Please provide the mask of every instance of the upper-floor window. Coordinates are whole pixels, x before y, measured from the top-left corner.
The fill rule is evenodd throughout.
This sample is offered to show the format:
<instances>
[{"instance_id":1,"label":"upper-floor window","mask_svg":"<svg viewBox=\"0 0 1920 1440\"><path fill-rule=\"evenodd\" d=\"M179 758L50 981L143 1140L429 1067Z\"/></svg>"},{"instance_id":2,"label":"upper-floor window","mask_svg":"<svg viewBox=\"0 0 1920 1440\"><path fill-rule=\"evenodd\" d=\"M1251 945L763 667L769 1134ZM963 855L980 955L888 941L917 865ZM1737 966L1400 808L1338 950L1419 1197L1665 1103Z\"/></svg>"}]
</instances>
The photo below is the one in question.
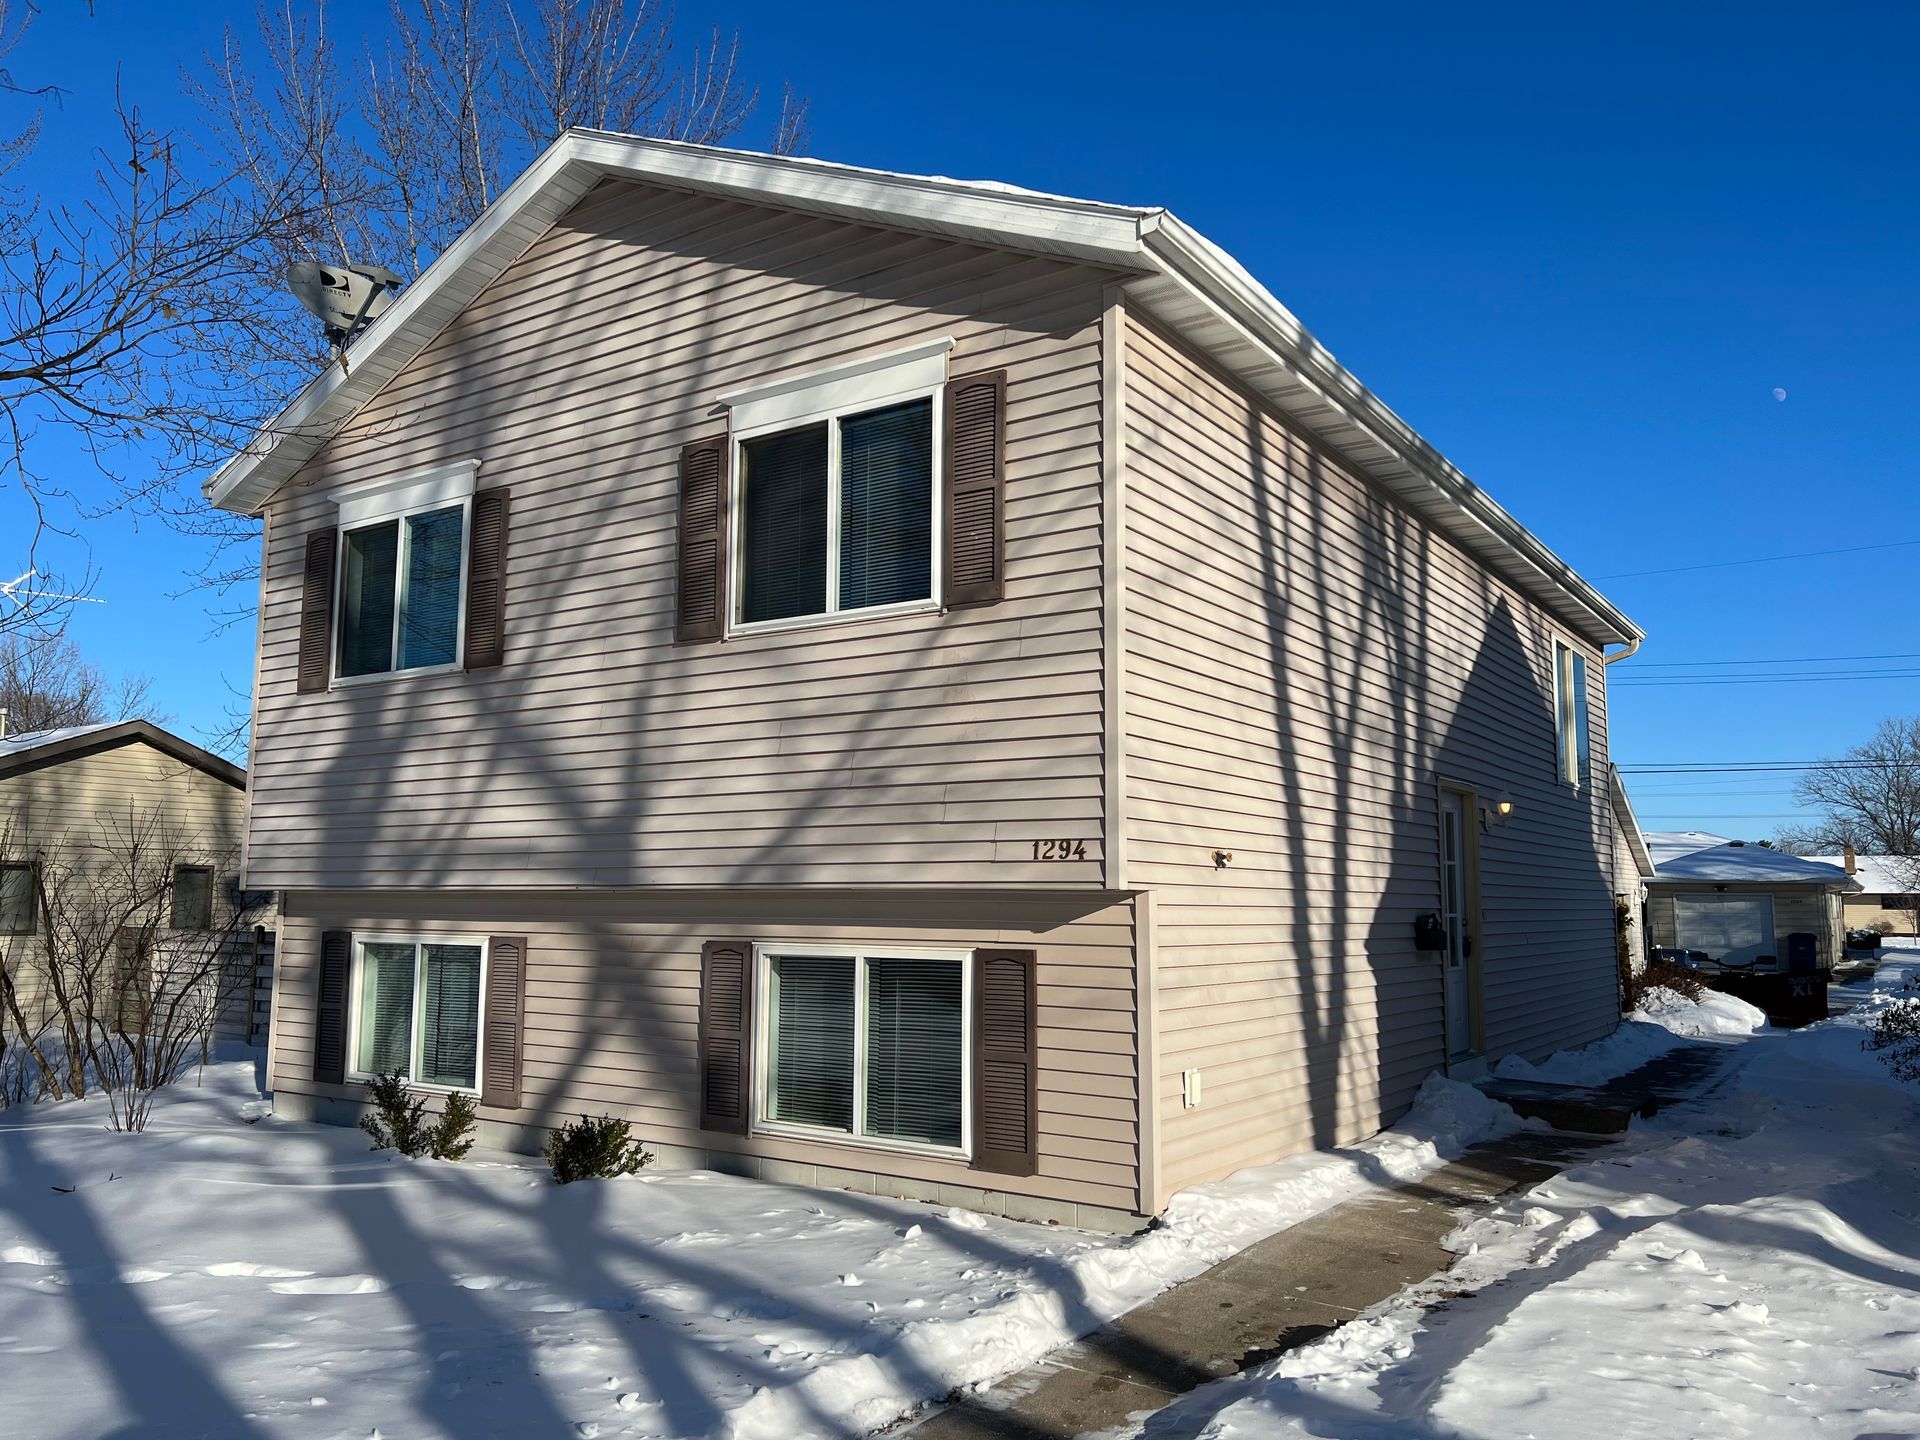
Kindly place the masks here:
<instances>
[{"instance_id":1,"label":"upper-floor window","mask_svg":"<svg viewBox=\"0 0 1920 1440\"><path fill-rule=\"evenodd\" d=\"M1586 658L1563 642L1555 641L1553 647L1554 669L1554 695L1559 778L1577 789L1589 787L1591 766Z\"/></svg>"},{"instance_id":2,"label":"upper-floor window","mask_svg":"<svg viewBox=\"0 0 1920 1440\"><path fill-rule=\"evenodd\" d=\"M172 929L182 931L209 931L212 927L213 899L213 871L209 867L184 865L174 869L170 921Z\"/></svg>"},{"instance_id":3,"label":"upper-floor window","mask_svg":"<svg viewBox=\"0 0 1920 1440\"><path fill-rule=\"evenodd\" d=\"M952 342L942 341L729 396L735 457L733 626L739 628L936 606L938 598L939 510L938 440L946 352Z\"/></svg>"},{"instance_id":4,"label":"upper-floor window","mask_svg":"<svg viewBox=\"0 0 1920 1440\"><path fill-rule=\"evenodd\" d=\"M32 934L37 928L33 863L0 863L0 935Z\"/></svg>"},{"instance_id":5,"label":"upper-floor window","mask_svg":"<svg viewBox=\"0 0 1920 1440\"><path fill-rule=\"evenodd\" d=\"M468 549L467 540L475 467L470 461L424 476L345 487L332 493L341 510L335 676L348 679L404 671L455 667L460 657Z\"/></svg>"}]
</instances>

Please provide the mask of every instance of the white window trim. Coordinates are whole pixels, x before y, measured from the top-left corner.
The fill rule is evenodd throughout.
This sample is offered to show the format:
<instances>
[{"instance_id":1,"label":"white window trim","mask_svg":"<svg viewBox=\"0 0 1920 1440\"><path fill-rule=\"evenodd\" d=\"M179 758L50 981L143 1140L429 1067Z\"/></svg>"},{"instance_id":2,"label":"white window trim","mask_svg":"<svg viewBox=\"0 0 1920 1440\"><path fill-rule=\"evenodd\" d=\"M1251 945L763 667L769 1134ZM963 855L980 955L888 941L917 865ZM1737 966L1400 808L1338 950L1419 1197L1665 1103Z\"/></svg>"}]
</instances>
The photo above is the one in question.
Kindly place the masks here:
<instances>
[{"instance_id":1,"label":"white window trim","mask_svg":"<svg viewBox=\"0 0 1920 1440\"><path fill-rule=\"evenodd\" d=\"M875 1150L970 1163L973 1153L973 1020L974 954L972 950L884 946L756 943L754 947L754 997L752 1131L756 1134L817 1142L852 1149ZM926 959L957 962L961 968L961 1144L957 1148L859 1134L864 1112L867 1069L865 1034L866 1007L866 962L870 958ZM847 1131L776 1120L769 1116L768 1069L772 1022L771 961L777 957L853 959L855 967L853 1130Z\"/></svg>"},{"instance_id":2,"label":"white window trim","mask_svg":"<svg viewBox=\"0 0 1920 1440\"><path fill-rule=\"evenodd\" d=\"M475 492L477 471L482 461L472 457L428 470L398 476L354 482L328 490L325 497L338 507L340 529L356 528L418 510L442 507L456 500L470 499Z\"/></svg>"},{"instance_id":3,"label":"white window trim","mask_svg":"<svg viewBox=\"0 0 1920 1440\"><path fill-rule=\"evenodd\" d=\"M944 503L946 357L953 339L943 339L721 398L731 408L728 523L729 587L726 634L730 637L804 629L906 615L937 613L943 608ZM929 597L855 609L838 609L841 508L840 432L842 419L921 399L931 400ZM819 613L753 622L741 620L746 580L743 492L746 479L744 448L749 441L819 423L827 424L827 609Z\"/></svg>"},{"instance_id":4,"label":"white window trim","mask_svg":"<svg viewBox=\"0 0 1920 1440\"><path fill-rule=\"evenodd\" d=\"M415 953L412 1020L410 1026L407 1086L411 1089L438 1095L465 1094L480 1096L485 1074L485 1015L490 954L487 938L462 935L354 934L348 1002L346 1080L363 1084L375 1077L354 1067L358 1049L365 944L413 945ZM431 1084L413 1079L423 1038L423 1003L424 947L428 945L459 945L479 947L481 958L476 1024L475 1084L466 1087Z\"/></svg>"},{"instance_id":5,"label":"white window trim","mask_svg":"<svg viewBox=\"0 0 1920 1440\"><path fill-rule=\"evenodd\" d=\"M405 678L456 673L464 670L465 632L471 552L472 494L470 489L465 498L433 496L416 507L386 511L338 528L330 666L331 686L389 683ZM405 523L409 516L451 507L455 502L461 507L462 521L454 659L446 664L400 668L397 664L409 590L406 582L411 552L411 527ZM388 670L356 675L340 674L341 652L344 630L346 540L347 534L390 521L399 527L396 557L394 614L390 642L390 658L394 663Z\"/></svg>"},{"instance_id":6,"label":"white window trim","mask_svg":"<svg viewBox=\"0 0 1920 1440\"><path fill-rule=\"evenodd\" d=\"M1582 661L1589 691L1595 666L1569 639L1549 631L1557 783L1581 794L1589 789L1588 776L1582 775L1579 757L1579 713L1570 707L1581 698L1573 694L1573 661L1577 657ZM1591 720L1588 716L1588 772L1592 769L1591 738Z\"/></svg>"}]
</instances>

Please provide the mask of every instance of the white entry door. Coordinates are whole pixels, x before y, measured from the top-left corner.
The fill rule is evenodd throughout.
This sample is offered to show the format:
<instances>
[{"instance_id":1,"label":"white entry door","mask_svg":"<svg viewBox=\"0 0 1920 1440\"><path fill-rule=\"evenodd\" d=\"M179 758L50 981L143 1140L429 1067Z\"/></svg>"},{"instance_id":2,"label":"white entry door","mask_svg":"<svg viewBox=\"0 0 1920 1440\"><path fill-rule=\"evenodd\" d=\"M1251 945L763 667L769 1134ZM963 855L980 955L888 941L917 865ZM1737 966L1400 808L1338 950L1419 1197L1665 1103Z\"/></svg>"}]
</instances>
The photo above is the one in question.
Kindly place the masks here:
<instances>
[{"instance_id":1,"label":"white entry door","mask_svg":"<svg viewBox=\"0 0 1920 1440\"><path fill-rule=\"evenodd\" d=\"M1445 956L1445 1010L1449 1057L1463 1056L1472 1053L1472 958L1471 907L1470 840L1465 826L1466 798L1456 791L1442 791L1440 814L1441 842L1442 917L1447 941Z\"/></svg>"}]
</instances>

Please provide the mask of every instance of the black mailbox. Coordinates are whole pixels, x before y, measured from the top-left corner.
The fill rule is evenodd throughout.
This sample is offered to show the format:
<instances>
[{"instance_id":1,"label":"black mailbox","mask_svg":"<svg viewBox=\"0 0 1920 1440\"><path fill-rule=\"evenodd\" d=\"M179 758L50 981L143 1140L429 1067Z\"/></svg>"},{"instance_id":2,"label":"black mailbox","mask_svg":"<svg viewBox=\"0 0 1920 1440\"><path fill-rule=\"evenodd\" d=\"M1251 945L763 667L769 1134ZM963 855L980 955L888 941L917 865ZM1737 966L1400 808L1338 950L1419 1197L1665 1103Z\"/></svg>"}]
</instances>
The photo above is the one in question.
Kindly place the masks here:
<instances>
[{"instance_id":1,"label":"black mailbox","mask_svg":"<svg viewBox=\"0 0 1920 1440\"><path fill-rule=\"evenodd\" d=\"M1416 950L1423 952L1439 952L1447 949L1447 932L1441 917L1437 912L1427 912L1416 916L1414 923L1414 938Z\"/></svg>"}]
</instances>

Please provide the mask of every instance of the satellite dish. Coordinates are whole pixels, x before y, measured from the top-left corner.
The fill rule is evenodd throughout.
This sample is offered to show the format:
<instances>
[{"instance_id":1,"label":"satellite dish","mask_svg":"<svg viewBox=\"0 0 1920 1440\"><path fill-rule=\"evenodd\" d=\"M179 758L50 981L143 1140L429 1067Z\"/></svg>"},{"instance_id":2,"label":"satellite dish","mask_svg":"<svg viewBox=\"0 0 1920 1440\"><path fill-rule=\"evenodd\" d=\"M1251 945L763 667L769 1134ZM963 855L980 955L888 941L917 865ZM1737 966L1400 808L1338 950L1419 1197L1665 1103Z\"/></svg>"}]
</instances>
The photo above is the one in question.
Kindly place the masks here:
<instances>
[{"instance_id":1,"label":"satellite dish","mask_svg":"<svg viewBox=\"0 0 1920 1440\"><path fill-rule=\"evenodd\" d=\"M358 332L392 305L394 293L403 281L391 269L375 264L325 265L310 261L296 261L285 266L284 281L293 295L322 322L329 342L342 349Z\"/></svg>"}]
</instances>

